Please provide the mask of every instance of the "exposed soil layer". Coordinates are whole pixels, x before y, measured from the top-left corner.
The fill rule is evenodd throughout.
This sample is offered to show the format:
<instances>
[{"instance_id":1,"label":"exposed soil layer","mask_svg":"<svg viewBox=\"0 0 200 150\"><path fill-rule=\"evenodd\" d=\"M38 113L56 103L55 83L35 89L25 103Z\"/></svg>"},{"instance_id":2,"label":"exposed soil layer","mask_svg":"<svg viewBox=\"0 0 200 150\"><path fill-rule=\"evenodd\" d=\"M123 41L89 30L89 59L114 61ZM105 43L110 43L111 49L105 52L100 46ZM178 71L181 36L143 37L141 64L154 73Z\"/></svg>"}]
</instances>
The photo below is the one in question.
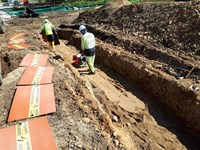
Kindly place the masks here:
<instances>
[{"instance_id":1,"label":"exposed soil layer","mask_svg":"<svg viewBox=\"0 0 200 150\"><path fill-rule=\"evenodd\" d=\"M8 25L8 31L5 35L5 37L2 41L1 50L2 65L3 77L3 84L0 88L0 111L1 109L0 124L1 128L10 126L11 125L19 123L17 122L7 123L7 119L14 95L16 89L16 85L18 81L22 75L25 68L23 67L19 67L19 64L22 60L25 55L29 53L40 53L49 54L49 64L47 65L53 66L55 70L53 78L56 106L57 111L55 113L47 115L58 149L115 149L112 138L108 137L111 133L110 128L106 129L100 125L104 124L101 120L104 116L103 112L97 109L99 109L91 93L87 87L92 85L86 85L85 80L80 78L80 76L75 72L70 64L66 64L60 55L53 51L48 46L42 39L40 33L40 29L41 19L35 17L34 21L31 19L14 18ZM31 47L25 50L9 49L5 47L8 43L10 36L19 33L24 33L24 31L27 35L23 37L26 41ZM66 49L65 45L61 45L61 49ZM33 28L34 29L30 34L29 30ZM66 15L65 17L69 17L68 21L70 21L70 16ZM55 21L59 21L56 17ZM74 15L76 16L76 12ZM19 32L12 32L17 31Z\"/></svg>"},{"instance_id":2,"label":"exposed soil layer","mask_svg":"<svg viewBox=\"0 0 200 150\"><path fill-rule=\"evenodd\" d=\"M83 21L89 24L93 24L101 28L109 30L130 36L138 36L142 38L147 38L152 40L159 44L163 45L165 47L170 48L176 51L182 52L189 55L191 53L199 55L200 46L198 42L199 40L199 34L200 30L198 26L199 24L199 12L200 2L184 2L180 3L141 3L129 5L112 9L112 5L106 5L100 8L93 11L88 10L81 14L74 22L79 22Z\"/></svg>"},{"instance_id":3,"label":"exposed soil layer","mask_svg":"<svg viewBox=\"0 0 200 150\"><path fill-rule=\"evenodd\" d=\"M111 45L100 40L98 40L97 52L96 57L98 62L113 69L121 75L125 76L126 78L131 80L136 86L143 90L151 96L155 97L158 101L165 105L165 109L173 116L176 116L182 123L187 125L189 131L195 133L199 132L199 125L200 121L198 117L200 115L199 108L199 93L194 92L189 89L190 85L195 83L189 79L178 80L156 67L159 62L153 60L149 60L143 57L136 54L133 54L122 49L118 47ZM80 37L78 37L79 33L76 31L69 29L64 29L59 32L61 37L66 37L70 45L74 45L78 49L80 45L76 43L80 43ZM114 40L119 43L121 42L119 41ZM195 85L199 85L196 82ZM75 43L72 41L76 41Z\"/></svg>"},{"instance_id":4,"label":"exposed soil layer","mask_svg":"<svg viewBox=\"0 0 200 150\"><path fill-rule=\"evenodd\" d=\"M97 58L99 53L100 56L98 60L104 64L115 69L119 73L130 79L140 87L144 89L148 93L158 98L163 103L169 107L165 108L187 125L189 129L195 133L200 131L200 123L198 118L199 114L199 92L192 92L189 87L193 85L199 86L200 73L199 66L200 57L199 56L199 30L198 26L199 18L199 2L188 2L186 3L156 3L134 4L117 8L118 7L112 8L111 5L104 6L98 9L90 11L90 10L83 12L79 16L74 22L79 22L83 21L88 25L89 31L93 32L100 39L104 42L123 48L121 52L116 51L117 48L112 48L113 52L105 52L106 48L100 48Z\"/></svg>"},{"instance_id":5,"label":"exposed soil layer","mask_svg":"<svg viewBox=\"0 0 200 150\"><path fill-rule=\"evenodd\" d=\"M109 43L105 47L97 45L97 60L103 64L112 68L120 74L125 76L130 79L149 94L157 99L166 106L167 111L178 118L187 126L189 130L196 134L200 132L199 107L199 92L193 92L189 87L193 85L199 86L200 73L199 66L199 57L196 52L199 50L199 46L198 42L199 38L198 34L199 32L198 24L199 20L199 2L189 3L143 4L130 5L117 8L113 8L108 5L95 10L89 10L82 13L79 16L74 22L79 22L84 21L90 31L96 35L96 37L100 39L99 43L107 42L118 47L112 46L108 48ZM79 49L80 45L73 42L75 37L79 41L78 33L71 31L62 32L61 37L66 38L73 45ZM159 40L165 39L166 40L172 38L174 42L171 46L167 46L164 44L160 44ZM71 29L78 29L78 26L68 25L69 26L62 25L59 27L67 27ZM136 32L142 32L140 36L135 35ZM184 11L186 13L175 13L180 10ZM145 29L140 29L141 27L145 27ZM180 40L180 37L185 39ZM185 41L182 43L179 41ZM180 36L181 34L185 36Z\"/></svg>"},{"instance_id":6,"label":"exposed soil layer","mask_svg":"<svg viewBox=\"0 0 200 150\"><path fill-rule=\"evenodd\" d=\"M30 53L43 53L49 55L49 65L55 68L53 78L56 106L56 113L47 115L52 132L58 148L62 150L75 149L110 149L131 150L137 149L156 150L165 149L169 150L184 149L199 149L200 117L200 110L199 106L200 96L199 91L192 91L189 86L194 85L199 87L199 57L196 53L192 53L187 49L175 50L173 46L165 48L158 40L153 39L154 35L148 27L150 39L143 34L138 35L127 34L125 30L121 32L118 27L114 28L114 24L117 24L116 17L118 13L118 24L123 23L120 19L119 15L124 14L124 21L131 21L129 16L133 14L144 15L149 12L139 11L140 8L153 8L156 14L162 9L167 8L173 10L173 6L179 6L179 5L174 3L166 4L143 4L129 5L118 8L110 5L94 10L87 11L79 15L80 12L72 12L68 13L60 12L44 14L57 28L59 26L58 32L61 44L57 46L53 49L44 42L40 33L40 27L42 23L42 19L38 18L15 18L8 23L8 29L1 41L1 52L3 75L3 84L0 88L0 111L2 115L0 117L0 126L1 128L18 123L14 122L9 124L6 121L15 91L17 83L25 68L18 66L25 54ZM94 33L97 38L96 67L97 73L92 76L86 74L81 77L77 69L71 65L73 56L80 50L80 35L77 25L67 25L81 20L82 17L87 23L88 30ZM9 49L5 47L9 40L10 36L22 32L28 33L24 38L31 47L24 50L19 50ZM180 3L181 9L188 5ZM189 6L197 8L191 3L187 3ZM139 9L135 11L126 8L136 8ZM78 69L83 72L87 67ZM135 26L135 31L139 31L139 27ZM132 30L127 26L122 29ZM177 41L176 37L170 37ZM155 21L158 16L154 15ZM104 22L100 21L104 18Z\"/></svg>"}]
</instances>

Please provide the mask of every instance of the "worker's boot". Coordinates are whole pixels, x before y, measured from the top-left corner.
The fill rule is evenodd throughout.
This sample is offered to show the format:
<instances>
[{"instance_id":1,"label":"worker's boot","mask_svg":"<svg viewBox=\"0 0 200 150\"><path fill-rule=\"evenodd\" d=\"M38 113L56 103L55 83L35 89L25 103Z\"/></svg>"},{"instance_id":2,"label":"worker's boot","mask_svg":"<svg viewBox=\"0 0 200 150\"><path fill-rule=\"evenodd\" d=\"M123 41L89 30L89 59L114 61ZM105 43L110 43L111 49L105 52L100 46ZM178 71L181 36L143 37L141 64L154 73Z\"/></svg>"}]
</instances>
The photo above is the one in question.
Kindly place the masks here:
<instances>
[{"instance_id":1,"label":"worker's boot","mask_svg":"<svg viewBox=\"0 0 200 150\"><path fill-rule=\"evenodd\" d=\"M94 75L96 72L97 71L92 72L91 70L88 74L90 75Z\"/></svg>"},{"instance_id":2,"label":"worker's boot","mask_svg":"<svg viewBox=\"0 0 200 150\"><path fill-rule=\"evenodd\" d=\"M54 49L55 45L55 42L53 40L52 42L52 46Z\"/></svg>"}]
</instances>

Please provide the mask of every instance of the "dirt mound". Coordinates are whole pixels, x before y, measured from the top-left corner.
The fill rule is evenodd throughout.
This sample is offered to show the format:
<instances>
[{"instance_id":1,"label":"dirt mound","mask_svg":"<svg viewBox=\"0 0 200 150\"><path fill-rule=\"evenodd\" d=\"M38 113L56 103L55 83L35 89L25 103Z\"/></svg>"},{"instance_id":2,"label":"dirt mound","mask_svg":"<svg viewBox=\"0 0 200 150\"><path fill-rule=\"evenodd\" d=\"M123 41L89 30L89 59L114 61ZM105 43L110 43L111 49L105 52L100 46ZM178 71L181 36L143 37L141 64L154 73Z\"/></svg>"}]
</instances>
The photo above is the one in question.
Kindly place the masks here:
<instances>
[{"instance_id":1,"label":"dirt mound","mask_svg":"<svg viewBox=\"0 0 200 150\"><path fill-rule=\"evenodd\" d=\"M115 0L111 2L107 5L110 5L110 7L119 7L125 5L127 5L132 4L127 0Z\"/></svg>"},{"instance_id":2,"label":"dirt mound","mask_svg":"<svg viewBox=\"0 0 200 150\"><path fill-rule=\"evenodd\" d=\"M118 8L113 9L108 5L100 8L96 10L89 10L82 13L75 21L85 21L86 24L95 25L103 29L110 30L119 30L123 34L131 36L147 37L148 39L156 42L165 47L173 49L175 51L183 51L199 55L200 51L199 37L200 28L199 27L199 12L200 2L189 2L187 3L144 3L128 5Z\"/></svg>"}]
</instances>

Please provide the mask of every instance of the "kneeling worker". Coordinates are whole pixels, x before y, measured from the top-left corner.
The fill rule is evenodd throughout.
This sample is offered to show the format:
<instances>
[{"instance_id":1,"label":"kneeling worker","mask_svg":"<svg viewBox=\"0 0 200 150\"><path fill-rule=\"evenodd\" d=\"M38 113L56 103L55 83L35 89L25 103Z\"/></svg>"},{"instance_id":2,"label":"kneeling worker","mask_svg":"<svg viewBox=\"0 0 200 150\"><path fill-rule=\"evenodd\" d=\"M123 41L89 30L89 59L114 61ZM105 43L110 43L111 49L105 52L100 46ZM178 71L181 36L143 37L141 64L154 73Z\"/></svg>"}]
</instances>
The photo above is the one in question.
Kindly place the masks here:
<instances>
[{"instance_id":1,"label":"kneeling worker","mask_svg":"<svg viewBox=\"0 0 200 150\"><path fill-rule=\"evenodd\" d=\"M87 30L85 26L83 25L82 24L79 28L79 32L80 31L82 35L81 42L81 53L84 53L86 57L86 61L88 65L90 71L89 74L95 74L94 62L95 60L95 39L94 34L93 34L89 32L87 32Z\"/></svg>"},{"instance_id":2,"label":"kneeling worker","mask_svg":"<svg viewBox=\"0 0 200 150\"><path fill-rule=\"evenodd\" d=\"M53 30L55 30L55 28L49 20L45 19L44 22L43 26L42 27L42 32L43 30L47 38L49 45L54 47L55 44L54 39Z\"/></svg>"}]
</instances>

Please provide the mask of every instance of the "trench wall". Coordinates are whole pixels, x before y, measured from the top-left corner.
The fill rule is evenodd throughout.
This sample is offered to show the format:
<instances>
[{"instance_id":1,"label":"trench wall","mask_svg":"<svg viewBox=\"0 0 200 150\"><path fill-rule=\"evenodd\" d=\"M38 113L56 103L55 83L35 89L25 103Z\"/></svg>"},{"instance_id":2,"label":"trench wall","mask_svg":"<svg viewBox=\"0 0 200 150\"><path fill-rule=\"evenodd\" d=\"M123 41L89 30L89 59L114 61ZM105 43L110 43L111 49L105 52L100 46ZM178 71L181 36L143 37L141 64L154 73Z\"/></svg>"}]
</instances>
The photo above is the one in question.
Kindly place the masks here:
<instances>
[{"instance_id":1,"label":"trench wall","mask_svg":"<svg viewBox=\"0 0 200 150\"><path fill-rule=\"evenodd\" d=\"M196 93L189 90L190 83L185 83L177 80L173 77L165 73L148 66L138 55L131 54L131 53L107 43L106 44L99 40L97 40L96 53L96 60L100 63L115 70L118 73L126 77L130 80L138 87L146 92L150 96L152 96L162 104L166 105L166 111L172 115L186 126L189 132L194 135L199 139L200 129L200 96ZM69 41L69 44L74 46L78 49L80 49L80 32L70 29L62 29L58 31L58 33L60 38L64 39Z\"/></svg>"},{"instance_id":2,"label":"trench wall","mask_svg":"<svg viewBox=\"0 0 200 150\"><path fill-rule=\"evenodd\" d=\"M144 39L136 38L137 37L129 38L128 38L124 36L117 36L111 33L106 32L105 30L97 29L91 26L87 26L87 28L90 32L94 33L97 38L103 41L111 44L117 46L121 47L127 51L144 57L150 60L152 60L163 63L165 65L173 69L174 72L172 74L169 70L169 68L165 71L176 77L180 76L184 76L188 73L183 71L182 69L186 70L190 70L194 67L193 71L191 73L188 77L190 78L199 79L200 81L200 75L199 77L200 71L200 62L197 60L200 58L193 56L181 55L181 56L171 49L165 48L158 45L154 42L153 43ZM80 27L77 25L64 25L64 24L60 26L63 28L68 28L77 30Z\"/></svg>"}]
</instances>

